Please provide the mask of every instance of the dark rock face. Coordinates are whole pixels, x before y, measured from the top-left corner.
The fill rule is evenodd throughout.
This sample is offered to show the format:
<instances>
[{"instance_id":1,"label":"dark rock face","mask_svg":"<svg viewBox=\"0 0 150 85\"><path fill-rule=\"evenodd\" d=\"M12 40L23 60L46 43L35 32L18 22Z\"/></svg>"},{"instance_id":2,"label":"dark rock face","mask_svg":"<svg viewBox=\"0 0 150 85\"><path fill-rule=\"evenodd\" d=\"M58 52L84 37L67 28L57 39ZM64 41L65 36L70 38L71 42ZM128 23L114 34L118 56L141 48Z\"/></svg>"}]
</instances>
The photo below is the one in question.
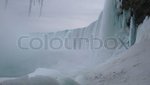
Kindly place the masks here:
<instances>
[{"instance_id":1,"label":"dark rock face","mask_svg":"<svg viewBox=\"0 0 150 85\"><path fill-rule=\"evenodd\" d=\"M132 10L132 13L135 17L136 24L138 25L142 23L146 16L150 16L150 0L123 0L122 3L122 9L125 10L130 10L128 9Z\"/></svg>"}]
</instances>

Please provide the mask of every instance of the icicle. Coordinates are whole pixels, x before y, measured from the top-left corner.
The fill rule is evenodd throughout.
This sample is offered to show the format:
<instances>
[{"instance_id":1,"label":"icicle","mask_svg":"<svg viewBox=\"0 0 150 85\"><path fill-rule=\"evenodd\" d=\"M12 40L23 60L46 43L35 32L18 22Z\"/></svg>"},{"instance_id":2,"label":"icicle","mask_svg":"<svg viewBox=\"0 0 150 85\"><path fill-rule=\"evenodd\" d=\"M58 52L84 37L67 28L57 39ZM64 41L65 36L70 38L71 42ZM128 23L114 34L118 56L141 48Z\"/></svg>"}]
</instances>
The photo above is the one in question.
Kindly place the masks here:
<instances>
[{"instance_id":1,"label":"icicle","mask_svg":"<svg viewBox=\"0 0 150 85\"><path fill-rule=\"evenodd\" d=\"M29 16L30 16L32 10L32 6L33 0L30 0L29 5L28 17Z\"/></svg>"},{"instance_id":2,"label":"icicle","mask_svg":"<svg viewBox=\"0 0 150 85\"><path fill-rule=\"evenodd\" d=\"M28 17L29 16L30 16L32 10L32 6L38 5L39 7L39 16L43 15L42 14L42 12L43 4L44 0L30 0L29 7Z\"/></svg>"},{"instance_id":3,"label":"icicle","mask_svg":"<svg viewBox=\"0 0 150 85\"><path fill-rule=\"evenodd\" d=\"M7 9L8 4L8 0L5 0L5 9Z\"/></svg>"},{"instance_id":4,"label":"icicle","mask_svg":"<svg viewBox=\"0 0 150 85\"><path fill-rule=\"evenodd\" d=\"M38 0L39 5L40 5L41 1L42 0Z\"/></svg>"},{"instance_id":5,"label":"icicle","mask_svg":"<svg viewBox=\"0 0 150 85\"><path fill-rule=\"evenodd\" d=\"M125 11L123 11L123 15L122 24L122 28L125 28L126 26L126 18Z\"/></svg>"},{"instance_id":6,"label":"icicle","mask_svg":"<svg viewBox=\"0 0 150 85\"><path fill-rule=\"evenodd\" d=\"M40 0L40 15L39 16L43 15L42 14L43 2L43 0Z\"/></svg>"},{"instance_id":7,"label":"icicle","mask_svg":"<svg viewBox=\"0 0 150 85\"><path fill-rule=\"evenodd\" d=\"M36 1L36 0L33 0L33 4L35 7Z\"/></svg>"},{"instance_id":8,"label":"icicle","mask_svg":"<svg viewBox=\"0 0 150 85\"><path fill-rule=\"evenodd\" d=\"M135 45L134 44L136 40L136 29L135 24L134 17L131 17L130 26L129 41L129 46Z\"/></svg>"}]
</instances>

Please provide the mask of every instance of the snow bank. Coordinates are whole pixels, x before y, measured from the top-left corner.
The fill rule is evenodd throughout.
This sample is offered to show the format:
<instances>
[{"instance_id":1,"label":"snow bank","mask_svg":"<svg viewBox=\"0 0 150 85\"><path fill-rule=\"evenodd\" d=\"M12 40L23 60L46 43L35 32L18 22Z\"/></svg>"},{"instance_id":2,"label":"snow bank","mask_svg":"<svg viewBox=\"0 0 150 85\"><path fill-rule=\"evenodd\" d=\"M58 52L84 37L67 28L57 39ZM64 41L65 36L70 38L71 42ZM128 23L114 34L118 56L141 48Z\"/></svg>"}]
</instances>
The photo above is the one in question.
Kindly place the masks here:
<instances>
[{"instance_id":1,"label":"snow bank","mask_svg":"<svg viewBox=\"0 0 150 85\"><path fill-rule=\"evenodd\" d=\"M138 27L137 36L136 43L138 43L142 41L150 39L150 19L147 17L146 17L143 23Z\"/></svg>"},{"instance_id":2,"label":"snow bank","mask_svg":"<svg viewBox=\"0 0 150 85\"><path fill-rule=\"evenodd\" d=\"M119 57L112 60L102 65L100 65L95 69L89 71L84 74L79 76L77 79L77 81L81 83L83 85L149 85L150 83L150 67L149 69L150 61L149 63L150 57L149 58L150 52L150 45L149 47L150 40L146 40L137 44L132 47L127 51L120 55Z\"/></svg>"}]
</instances>

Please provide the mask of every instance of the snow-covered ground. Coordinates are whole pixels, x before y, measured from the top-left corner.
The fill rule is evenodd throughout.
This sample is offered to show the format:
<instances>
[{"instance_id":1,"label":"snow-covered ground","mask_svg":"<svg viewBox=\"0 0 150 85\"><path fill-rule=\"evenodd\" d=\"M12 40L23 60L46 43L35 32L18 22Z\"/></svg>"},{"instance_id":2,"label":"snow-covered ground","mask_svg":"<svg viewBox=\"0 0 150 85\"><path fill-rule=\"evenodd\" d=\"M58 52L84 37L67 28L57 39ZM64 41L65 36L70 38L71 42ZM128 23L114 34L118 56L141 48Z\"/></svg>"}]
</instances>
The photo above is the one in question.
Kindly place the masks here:
<instances>
[{"instance_id":1,"label":"snow-covered ground","mask_svg":"<svg viewBox=\"0 0 150 85\"><path fill-rule=\"evenodd\" d=\"M149 43L150 45L150 40L145 40L147 41L144 41L135 45L132 47L127 51L120 55L119 56L119 57L108 62L102 65L98 65L98 67L85 73L84 74L84 75L77 77L77 81L81 83L81 85L149 85L150 83L150 67L149 69L150 61L150 48Z\"/></svg>"}]
</instances>

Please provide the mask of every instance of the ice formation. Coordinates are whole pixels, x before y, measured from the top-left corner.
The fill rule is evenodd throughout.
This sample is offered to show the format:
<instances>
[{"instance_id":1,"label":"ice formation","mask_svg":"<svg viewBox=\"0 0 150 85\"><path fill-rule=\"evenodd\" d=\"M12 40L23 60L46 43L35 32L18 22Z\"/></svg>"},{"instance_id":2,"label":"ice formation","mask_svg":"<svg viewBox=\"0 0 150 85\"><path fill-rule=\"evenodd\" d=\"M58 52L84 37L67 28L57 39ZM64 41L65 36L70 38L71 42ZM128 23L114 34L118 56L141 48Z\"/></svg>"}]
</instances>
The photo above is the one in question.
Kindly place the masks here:
<instances>
[{"instance_id":1,"label":"ice formation","mask_svg":"<svg viewBox=\"0 0 150 85\"><path fill-rule=\"evenodd\" d=\"M32 11L32 7L36 5L37 3L40 7L39 10L40 8L39 16L43 15L42 14L42 12L43 4L44 0L30 0L29 7L28 15L30 16Z\"/></svg>"},{"instance_id":2,"label":"ice formation","mask_svg":"<svg viewBox=\"0 0 150 85\"><path fill-rule=\"evenodd\" d=\"M7 8L8 4L8 0L5 0L5 10Z\"/></svg>"},{"instance_id":3,"label":"ice formation","mask_svg":"<svg viewBox=\"0 0 150 85\"><path fill-rule=\"evenodd\" d=\"M135 41L136 37L136 29L135 24L134 20L135 22L134 17L132 17L130 23L130 27L129 40L129 46L135 45L134 44L136 40Z\"/></svg>"},{"instance_id":4,"label":"ice formation","mask_svg":"<svg viewBox=\"0 0 150 85\"><path fill-rule=\"evenodd\" d=\"M4 85L10 85L10 83L22 85L23 82L20 83L20 81L28 81L25 83L33 83L33 85L40 79L43 82L47 82L47 79L52 80L47 84L64 85L80 85L78 84L85 85L138 85L136 84L143 85L149 85L149 81L150 77L149 75L150 70L148 66L149 64L149 52L150 48L148 47L150 38L149 33L149 26L150 20L146 18L144 22L137 29L135 25L134 18L131 14L130 10L128 11L123 10L120 8L122 4L121 1L123 0L106 0L105 6L98 19L87 27L70 30L66 30L62 31L48 33L48 38L51 39L58 38L64 41L69 41L71 42L67 42L66 46L61 49L59 53L57 52L46 53L46 56L50 54L56 57L56 59L52 59L51 62L54 61L54 63L49 63L50 57L44 57L42 62L41 57L26 58L31 59L30 64L25 63L27 68L31 71L26 70L22 73L18 74L12 74L8 72L9 75L16 76L29 73L27 77L18 78L22 80L11 80L6 81ZM104 47L100 49L92 49L88 46L92 43L89 41L94 38L98 38L104 41L108 38L112 38L117 40L121 40L120 44L127 46L126 48L114 49L108 49ZM32 6L37 0L30 0L29 15L31 14ZM40 5L42 9L43 0L39 0ZM82 47L79 39L84 39ZM52 68L56 70L42 69L42 67L48 68ZM130 21L130 27L127 26L127 21ZM71 40L75 39L77 39L75 42ZM34 61L36 61L36 65L34 65ZM21 66L18 66L21 70L22 72ZM30 71L34 72L29 74ZM136 40L136 46L134 44ZM67 74L69 76L63 76ZM32 66L28 68L31 64ZM81 48L85 50L81 50ZM57 43L54 44L57 45ZM129 48L129 50L126 49ZM35 57L35 52L34 55ZM36 53L39 54L41 53Z\"/></svg>"}]
</instances>

